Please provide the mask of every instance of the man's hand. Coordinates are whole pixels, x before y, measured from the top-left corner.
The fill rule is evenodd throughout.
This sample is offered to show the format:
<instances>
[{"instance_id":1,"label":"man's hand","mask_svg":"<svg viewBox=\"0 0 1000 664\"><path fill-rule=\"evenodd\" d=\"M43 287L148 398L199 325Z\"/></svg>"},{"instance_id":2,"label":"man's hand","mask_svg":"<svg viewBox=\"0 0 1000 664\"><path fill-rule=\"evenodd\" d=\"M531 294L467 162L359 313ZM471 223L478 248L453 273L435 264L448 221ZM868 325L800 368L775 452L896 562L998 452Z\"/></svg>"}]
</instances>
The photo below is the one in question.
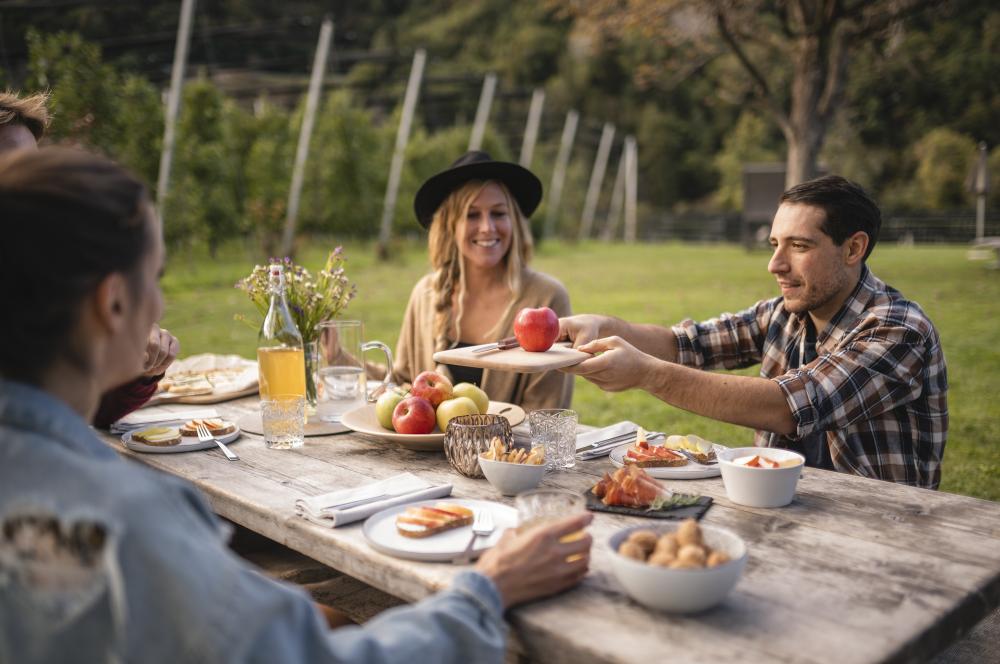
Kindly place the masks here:
<instances>
[{"instance_id":1,"label":"man's hand","mask_svg":"<svg viewBox=\"0 0 1000 664\"><path fill-rule=\"evenodd\" d=\"M143 377L151 377L163 374L168 366L176 359L180 349L178 339L165 330L154 324L151 329L144 358Z\"/></svg>"},{"instance_id":2,"label":"man's hand","mask_svg":"<svg viewBox=\"0 0 1000 664\"><path fill-rule=\"evenodd\" d=\"M620 337L614 336L596 340L578 347L577 350L596 355L576 365L564 368L562 371L582 376L605 391L616 392L642 386L640 382L654 370L653 365L659 361L639 350Z\"/></svg>"},{"instance_id":3,"label":"man's hand","mask_svg":"<svg viewBox=\"0 0 1000 664\"><path fill-rule=\"evenodd\" d=\"M579 532L592 521L592 513L572 515L558 521L531 528L524 532L506 531L497 544L479 559L475 569L492 580L500 593L504 608L557 593L576 585L588 572L592 539L588 533L578 540L562 543L559 538Z\"/></svg>"},{"instance_id":4,"label":"man's hand","mask_svg":"<svg viewBox=\"0 0 1000 664\"><path fill-rule=\"evenodd\" d=\"M582 345L587 344L597 339L608 336L614 333L610 330L614 325L615 319L605 316L590 314L582 314L559 319L559 340L568 340L572 342L574 348L578 348Z\"/></svg>"}]
</instances>

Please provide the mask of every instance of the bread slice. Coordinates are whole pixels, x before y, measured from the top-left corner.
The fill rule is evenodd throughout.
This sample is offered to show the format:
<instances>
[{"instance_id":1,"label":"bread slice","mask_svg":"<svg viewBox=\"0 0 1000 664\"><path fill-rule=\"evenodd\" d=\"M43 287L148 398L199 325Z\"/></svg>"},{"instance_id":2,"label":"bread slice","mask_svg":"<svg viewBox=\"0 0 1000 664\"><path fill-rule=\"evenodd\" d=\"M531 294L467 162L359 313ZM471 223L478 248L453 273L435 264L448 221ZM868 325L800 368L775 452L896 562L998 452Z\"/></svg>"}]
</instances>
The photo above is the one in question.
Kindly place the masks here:
<instances>
[{"instance_id":1,"label":"bread slice","mask_svg":"<svg viewBox=\"0 0 1000 664\"><path fill-rule=\"evenodd\" d=\"M175 427L154 427L133 432L132 441L148 445L161 447L172 446L179 444L182 438L179 430Z\"/></svg>"},{"instance_id":2,"label":"bread slice","mask_svg":"<svg viewBox=\"0 0 1000 664\"><path fill-rule=\"evenodd\" d=\"M410 507L397 517L396 522L397 532L404 537L415 538L425 538L452 529L472 524L474 516L472 510L456 504L442 502L431 506L416 506Z\"/></svg>"},{"instance_id":3,"label":"bread slice","mask_svg":"<svg viewBox=\"0 0 1000 664\"><path fill-rule=\"evenodd\" d=\"M625 464L636 466L640 468L663 467L675 467L687 465L688 461L686 457L663 446L651 446L645 441L641 441L628 450L623 460Z\"/></svg>"},{"instance_id":4,"label":"bread slice","mask_svg":"<svg viewBox=\"0 0 1000 664\"><path fill-rule=\"evenodd\" d=\"M640 468L665 467L677 467L686 465L689 461L685 458L675 459L658 459L638 461L626 457L623 462L627 465L633 465Z\"/></svg>"},{"instance_id":5,"label":"bread slice","mask_svg":"<svg viewBox=\"0 0 1000 664\"><path fill-rule=\"evenodd\" d=\"M197 437L197 424L204 424L208 430L213 436L218 437L224 436L234 432L236 428L235 423L217 418L210 419L196 419L186 422L180 429L181 435L187 437Z\"/></svg>"}]
</instances>

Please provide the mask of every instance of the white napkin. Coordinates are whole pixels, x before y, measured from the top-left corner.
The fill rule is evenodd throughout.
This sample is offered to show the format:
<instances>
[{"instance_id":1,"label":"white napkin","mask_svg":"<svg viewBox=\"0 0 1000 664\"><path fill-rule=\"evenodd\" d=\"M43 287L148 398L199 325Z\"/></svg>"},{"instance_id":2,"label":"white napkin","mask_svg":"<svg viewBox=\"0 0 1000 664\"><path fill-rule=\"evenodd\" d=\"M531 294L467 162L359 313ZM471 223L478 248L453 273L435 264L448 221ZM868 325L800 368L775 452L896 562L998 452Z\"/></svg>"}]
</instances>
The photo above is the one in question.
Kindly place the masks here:
<instances>
[{"instance_id":1,"label":"white napkin","mask_svg":"<svg viewBox=\"0 0 1000 664\"><path fill-rule=\"evenodd\" d=\"M605 427L578 434L576 444L577 449L620 435L634 432L639 428L636 423L629 421L623 421Z\"/></svg>"},{"instance_id":2,"label":"white napkin","mask_svg":"<svg viewBox=\"0 0 1000 664\"><path fill-rule=\"evenodd\" d=\"M312 497L300 498L295 501L295 509L297 514L313 523L332 528L365 519L373 514L396 505L450 496L452 489L452 484L435 485L410 473L404 473L383 480L348 489L340 490ZM374 497L387 493L387 498L378 501L338 510L337 505Z\"/></svg>"},{"instance_id":3,"label":"white napkin","mask_svg":"<svg viewBox=\"0 0 1000 664\"><path fill-rule=\"evenodd\" d=\"M193 419L208 419L221 417L215 407L193 407L189 405L173 404L147 407L137 410L125 416L111 425L110 432L119 434L151 426L181 423Z\"/></svg>"}]
</instances>

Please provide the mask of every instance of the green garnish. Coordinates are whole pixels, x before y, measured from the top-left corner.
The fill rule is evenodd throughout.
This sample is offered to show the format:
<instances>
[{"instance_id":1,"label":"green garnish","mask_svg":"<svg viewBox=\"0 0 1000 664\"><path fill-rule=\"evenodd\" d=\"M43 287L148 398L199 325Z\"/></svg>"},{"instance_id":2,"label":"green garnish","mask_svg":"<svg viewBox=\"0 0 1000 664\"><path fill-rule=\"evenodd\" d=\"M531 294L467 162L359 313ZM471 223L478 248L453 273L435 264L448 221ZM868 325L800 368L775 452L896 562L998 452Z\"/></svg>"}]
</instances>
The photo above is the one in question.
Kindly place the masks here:
<instances>
[{"instance_id":1,"label":"green garnish","mask_svg":"<svg viewBox=\"0 0 1000 664\"><path fill-rule=\"evenodd\" d=\"M690 506L697 505L701 496L694 495L673 493L668 495L662 494L656 497L646 511L655 511L675 508L676 507Z\"/></svg>"}]
</instances>

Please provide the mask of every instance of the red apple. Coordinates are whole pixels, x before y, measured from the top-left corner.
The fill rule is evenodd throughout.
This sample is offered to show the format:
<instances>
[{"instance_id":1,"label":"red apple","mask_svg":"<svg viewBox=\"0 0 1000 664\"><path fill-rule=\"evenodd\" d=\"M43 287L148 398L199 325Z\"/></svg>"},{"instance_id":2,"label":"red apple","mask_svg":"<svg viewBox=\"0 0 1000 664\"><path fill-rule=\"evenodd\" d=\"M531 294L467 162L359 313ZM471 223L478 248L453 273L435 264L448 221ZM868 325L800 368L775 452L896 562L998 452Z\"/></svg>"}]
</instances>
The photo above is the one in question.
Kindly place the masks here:
<instances>
[{"instance_id":1,"label":"red apple","mask_svg":"<svg viewBox=\"0 0 1000 664\"><path fill-rule=\"evenodd\" d=\"M534 352L543 352L549 349L559 336L559 319L555 312L546 306L539 308L523 308L518 312L513 325L513 331L520 345L524 350Z\"/></svg>"},{"instance_id":2,"label":"red apple","mask_svg":"<svg viewBox=\"0 0 1000 664\"><path fill-rule=\"evenodd\" d=\"M435 409L427 399L417 396L410 396L399 402L394 409L392 417L392 424L395 431L402 434L426 434L432 432L436 423Z\"/></svg>"},{"instance_id":3,"label":"red apple","mask_svg":"<svg viewBox=\"0 0 1000 664\"><path fill-rule=\"evenodd\" d=\"M431 405L435 408L443 401L451 398L453 387L450 381L444 376L434 371L424 371L417 376L413 382L410 391L411 395L421 397L429 401Z\"/></svg>"}]
</instances>

